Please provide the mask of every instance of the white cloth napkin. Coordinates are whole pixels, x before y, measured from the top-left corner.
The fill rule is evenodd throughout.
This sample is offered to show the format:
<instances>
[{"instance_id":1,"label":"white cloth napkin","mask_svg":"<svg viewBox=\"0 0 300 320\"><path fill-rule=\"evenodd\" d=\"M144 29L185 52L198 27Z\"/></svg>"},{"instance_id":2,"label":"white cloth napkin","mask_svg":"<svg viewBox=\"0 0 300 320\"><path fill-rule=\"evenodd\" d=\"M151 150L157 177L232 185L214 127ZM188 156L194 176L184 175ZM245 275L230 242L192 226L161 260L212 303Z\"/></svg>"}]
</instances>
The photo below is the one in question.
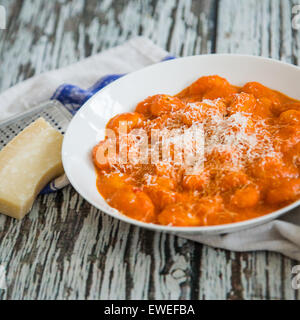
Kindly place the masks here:
<instances>
[{"instance_id":1,"label":"white cloth napkin","mask_svg":"<svg viewBox=\"0 0 300 320\"><path fill-rule=\"evenodd\" d=\"M91 57L62 69L52 71L36 76L17 85L0 94L0 119L4 119L10 116L14 115L50 98L58 87L64 83L70 83L85 89L91 86L103 76L108 74L117 73L127 73L160 61L164 59L169 53L156 46L150 41L142 37L138 37L133 39L122 45ZM210 236L197 235L187 236L185 238L215 247L238 251L248 251L267 250L281 253L293 259L300 260L300 209L295 209L282 218L257 227L237 232L224 235Z\"/></svg>"}]
</instances>

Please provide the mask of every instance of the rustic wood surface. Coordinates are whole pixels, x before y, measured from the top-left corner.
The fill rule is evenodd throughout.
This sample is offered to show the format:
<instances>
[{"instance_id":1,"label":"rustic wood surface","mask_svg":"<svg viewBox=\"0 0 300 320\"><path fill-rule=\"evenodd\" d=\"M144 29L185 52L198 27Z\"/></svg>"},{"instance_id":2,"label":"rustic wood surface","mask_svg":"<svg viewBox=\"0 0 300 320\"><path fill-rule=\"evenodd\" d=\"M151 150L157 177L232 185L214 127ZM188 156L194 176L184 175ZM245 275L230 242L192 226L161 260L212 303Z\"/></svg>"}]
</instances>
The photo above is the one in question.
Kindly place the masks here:
<instances>
[{"instance_id":1,"label":"rustic wood surface","mask_svg":"<svg viewBox=\"0 0 300 320\"><path fill-rule=\"evenodd\" d=\"M62 191L38 198L31 213L22 222L0 215L0 264L6 268L7 290L0 290L0 299L299 299L300 292L291 288L291 267L297 263L278 254L261 252L249 253L236 253L211 248L172 236L140 229L113 219L92 207L77 194L71 186ZM0 30L0 91L38 73L64 66L90 55L123 42L136 35L144 35L176 56L215 52L247 53L268 56L298 64L300 56L300 31L291 29L292 7L298 1L282 0L155 0L151 1L145 0L72 0L2 0L1 4L7 8L7 30Z\"/></svg>"}]
</instances>

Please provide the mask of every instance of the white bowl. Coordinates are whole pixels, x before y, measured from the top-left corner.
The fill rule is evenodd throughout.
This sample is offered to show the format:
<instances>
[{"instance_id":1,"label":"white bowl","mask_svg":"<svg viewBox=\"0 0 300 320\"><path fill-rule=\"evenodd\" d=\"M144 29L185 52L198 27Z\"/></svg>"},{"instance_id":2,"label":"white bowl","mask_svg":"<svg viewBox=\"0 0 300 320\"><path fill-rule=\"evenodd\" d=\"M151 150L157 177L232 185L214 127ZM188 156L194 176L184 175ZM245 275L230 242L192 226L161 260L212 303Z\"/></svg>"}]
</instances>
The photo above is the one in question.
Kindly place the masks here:
<instances>
[{"instance_id":1,"label":"white bowl","mask_svg":"<svg viewBox=\"0 0 300 320\"><path fill-rule=\"evenodd\" d=\"M64 139L62 153L64 169L73 187L92 205L115 218L142 227L155 230L189 234L209 234L228 233L265 223L300 205L300 201L261 217L237 223L213 226L197 227L172 227L145 223L129 218L109 206L97 191L95 170L90 156L92 148L104 137L104 129L108 120L116 114L134 110L136 104L151 95L161 93L176 94L201 76L216 74L226 78L232 84L240 86L250 81L256 81L296 99L300 99L299 85L300 81L300 68L274 60L258 57L242 55L215 54L217 55L204 55L181 58L156 64L128 75L114 82L100 91L89 100L85 104L78 112L70 123Z\"/></svg>"}]
</instances>

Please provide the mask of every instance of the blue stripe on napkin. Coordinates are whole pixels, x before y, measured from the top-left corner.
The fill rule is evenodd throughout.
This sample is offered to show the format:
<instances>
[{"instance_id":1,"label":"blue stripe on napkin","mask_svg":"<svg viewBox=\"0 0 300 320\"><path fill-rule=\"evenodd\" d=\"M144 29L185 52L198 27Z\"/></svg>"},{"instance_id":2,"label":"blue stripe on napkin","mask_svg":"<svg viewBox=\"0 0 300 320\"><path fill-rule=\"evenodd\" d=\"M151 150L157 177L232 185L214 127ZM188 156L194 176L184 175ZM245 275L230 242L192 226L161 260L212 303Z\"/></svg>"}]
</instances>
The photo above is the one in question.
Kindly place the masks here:
<instances>
[{"instance_id":1,"label":"blue stripe on napkin","mask_svg":"<svg viewBox=\"0 0 300 320\"><path fill-rule=\"evenodd\" d=\"M77 112L82 105L96 93L103 88L109 84L125 75L123 74L113 74L111 75L107 75L102 78L91 87L86 90L82 89L77 86L69 84L64 84L59 87L54 94L51 99L60 101L73 115Z\"/></svg>"}]
</instances>

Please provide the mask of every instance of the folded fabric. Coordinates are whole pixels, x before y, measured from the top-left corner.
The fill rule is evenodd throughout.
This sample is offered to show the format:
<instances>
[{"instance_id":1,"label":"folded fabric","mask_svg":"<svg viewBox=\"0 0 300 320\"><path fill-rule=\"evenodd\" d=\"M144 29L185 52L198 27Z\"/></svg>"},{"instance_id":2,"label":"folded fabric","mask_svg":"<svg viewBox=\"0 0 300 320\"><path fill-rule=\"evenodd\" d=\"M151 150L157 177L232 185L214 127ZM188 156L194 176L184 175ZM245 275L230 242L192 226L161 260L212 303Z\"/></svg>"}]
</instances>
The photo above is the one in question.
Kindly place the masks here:
<instances>
[{"instance_id":1,"label":"folded fabric","mask_svg":"<svg viewBox=\"0 0 300 320\"><path fill-rule=\"evenodd\" d=\"M0 121L28 109L33 106L50 99L54 94L56 97L61 96L65 91L66 97L63 103L70 106L74 101L71 96L78 97L77 104L83 103L86 97L84 90L93 92L93 88L98 86L97 82L103 77L112 74L125 74L158 62L169 56L168 53L164 50L156 46L148 39L141 37L137 37L120 46L108 50L61 69L51 71L34 77L22 82L0 94L1 104ZM83 93L83 100L80 101L80 93ZM72 84L71 88L63 84ZM70 105L67 97L70 97Z\"/></svg>"},{"instance_id":2,"label":"folded fabric","mask_svg":"<svg viewBox=\"0 0 300 320\"><path fill-rule=\"evenodd\" d=\"M65 105L68 110L74 114L83 103L104 86L125 74L154 63L170 58L168 53L155 45L150 41L142 37L138 37L129 41L125 44L96 55L62 69L52 71L27 80L15 86L0 94L1 103L0 120L16 114L25 110L50 98L58 100ZM215 247L238 251L258 251L267 250L281 253L293 259L300 261L300 209L295 209L281 218L257 227L229 234L212 236L200 235L187 235L185 238ZM66 177L60 177L43 191L48 192L57 190L69 183Z\"/></svg>"}]
</instances>

